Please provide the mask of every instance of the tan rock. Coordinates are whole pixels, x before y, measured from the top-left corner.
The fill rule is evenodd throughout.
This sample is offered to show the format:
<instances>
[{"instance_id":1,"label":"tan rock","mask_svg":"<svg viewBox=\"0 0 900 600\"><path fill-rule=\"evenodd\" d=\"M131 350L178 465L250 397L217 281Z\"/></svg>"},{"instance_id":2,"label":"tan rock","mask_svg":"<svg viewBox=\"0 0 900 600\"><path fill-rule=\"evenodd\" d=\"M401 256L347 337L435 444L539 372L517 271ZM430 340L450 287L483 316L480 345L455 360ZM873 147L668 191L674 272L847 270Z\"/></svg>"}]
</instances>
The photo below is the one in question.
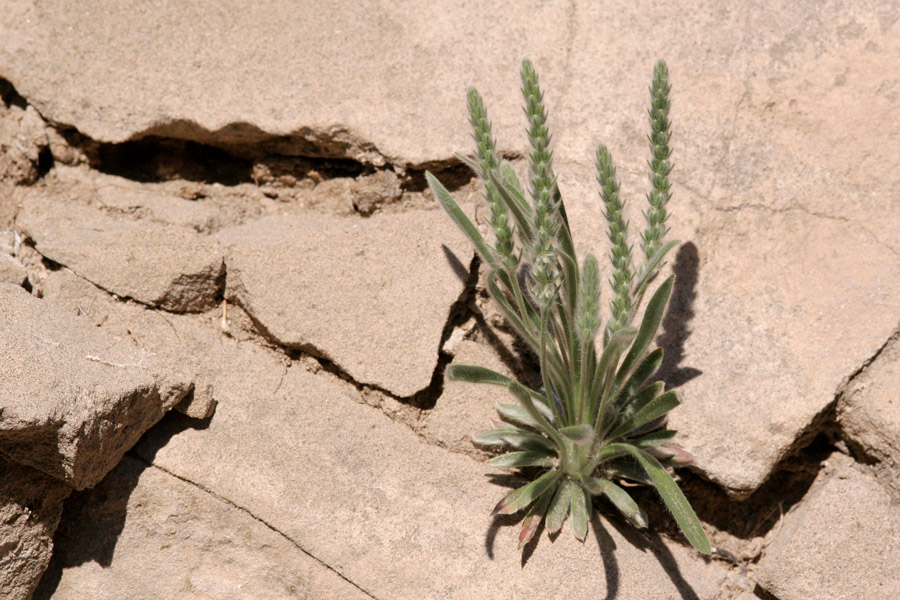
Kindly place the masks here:
<instances>
[{"instance_id":1,"label":"tan rock","mask_svg":"<svg viewBox=\"0 0 900 600\"><path fill-rule=\"evenodd\" d=\"M17 260L9 255L0 253L0 282L21 286L27 279L27 273L25 267Z\"/></svg>"},{"instance_id":2,"label":"tan rock","mask_svg":"<svg viewBox=\"0 0 900 600\"><path fill-rule=\"evenodd\" d=\"M425 414L420 425L422 434L431 441L456 452L479 455L477 447L473 445L472 437L490 429L492 421L498 419L495 407L496 402L515 402L512 396L502 387L468 383L446 379L443 392L432 409ZM509 370L503 365L496 352L480 343L466 340L460 343L451 364L474 365L489 368L509 376Z\"/></svg>"},{"instance_id":3,"label":"tan rock","mask_svg":"<svg viewBox=\"0 0 900 600\"><path fill-rule=\"evenodd\" d=\"M117 302L107 293L67 269L59 269L48 274L43 282L43 297L45 301L60 306L110 335L133 342L139 350L152 359L154 365L162 371L193 383L192 390L173 408L193 418L206 419L214 414L216 402L208 374L216 359L214 349L219 343L213 315L168 314L152 310L141 304Z\"/></svg>"},{"instance_id":4,"label":"tan rock","mask_svg":"<svg viewBox=\"0 0 900 600\"><path fill-rule=\"evenodd\" d=\"M862 472L847 460L839 460L832 472L822 472L807 497L785 517L783 526L760 562L756 578L764 589L781 600L823 600L830 598L886 599L900 596L900 580L896 577L900 564L900 517L896 500L892 499L873 477Z\"/></svg>"},{"instance_id":5,"label":"tan rock","mask_svg":"<svg viewBox=\"0 0 900 600\"><path fill-rule=\"evenodd\" d=\"M7 107L0 98L0 182L8 182L14 184L30 184L36 181L40 173L41 152L48 147L48 139L44 122L36 110L31 106L22 107L14 105Z\"/></svg>"},{"instance_id":6,"label":"tan rock","mask_svg":"<svg viewBox=\"0 0 900 600\"><path fill-rule=\"evenodd\" d=\"M565 62L559 43L577 24L567 2L558 1L530 6L526 12L512 2L493 7L504 19L485 19L482 8L450 2L428 6L413 2L388 6L369 1L352 6L299 6L293 3L269 2L263 11L237 2L225 10L175 5L143 15L142 28L128 26L140 5L120 5L86 15L64 2L49 4L13 0L3 3L0 26L5 31L0 48L0 72L50 120L69 124L98 141L117 142L152 135L243 147L259 144L276 153L339 156L377 165L390 161L417 164L449 158L469 141L463 99L466 88L475 82L496 79L499 89L517 89L515 68L523 54L543 51L554 55L554 65ZM453 41L459 23L473 29L463 45ZM198 37L192 23L203 21L206 33ZM491 61L472 60L472 56L493 57Z\"/></svg>"},{"instance_id":7,"label":"tan rock","mask_svg":"<svg viewBox=\"0 0 900 600\"><path fill-rule=\"evenodd\" d=\"M112 217L98 210L66 199L64 193L34 190L23 194L22 209L16 224L35 242L36 249L50 260L68 267L85 279L114 294L173 311L197 311L212 307L220 287L223 266L221 254L214 241L187 228Z\"/></svg>"},{"instance_id":8,"label":"tan rock","mask_svg":"<svg viewBox=\"0 0 900 600\"><path fill-rule=\"evenodd\" d=\"M0 456L33 467L80 489L94 485L110 470L146 430L158 421L167 410L179 402L190 389L190 382L173 374L158 371L152 357L127 342L108 336L50 303L36 299L22 288L0 283L0 386L3 402L0 412Z\"/></svg>"},{"instance_id":9,"label":"tan rock","mask_svg":"<svg viewBox=\"0 0 900 600\"><path fill-rule=\"evenodd\" d=\"M877 460L883 481L900 496L900 402L897 392L900 387L900 337L895 334L876 359L854 378L839 400L837 408L838 421L845 436L866 455Z\"/></svg>"},{"instance_id":10,"label":"tan rock","mask_svg":"<svg viewBox=\"0 0 900 600\"><path fill-rule=\"evenodd\" d=\"M86 598L117 600L176 598L187 600L235 600L284 599L361 600L369 596L328 569L290 541L243 510L143 462L127 456L100 485L69 500L57 538L53 562L34 598L82 600Z\"/></svg>"},{"instance_id":11,"label":"tan rock","mask_svg":"<svg viewBox=\"0 0 900 600\"><path fill-rule=\"evenodd\" d=\"M332 361L359 383L376 385L402 397L410 396L429 385L437 361L441 336L450 308L463 291L466 272L473 253L450 219L440 211L414 211L387 215L376 214L367 219L337 217L323 214L288 215L263 218L250 224L221 231L217 237L226 249L227 274L226 297L239 303L278 344L311 352Z\"/></svg>"},{"instance_id":12,"label":"tan rock","mask_svg":"<svg viewBox=\"0 0 900 600\"><path fill-rule=\"evenodd\" d=\"M0 457L0 596L6 600L29 600L50 560L53 547L53 538L63 507L63 501L70 493L71 487L29 467L11 463Z\"/></svg>"},{"instance_id":13,"label":"tan rock","mask_svg":"<svg viewBox=\"0 0 900 600\"><path fill-rule=\"evenodd\" d=\"M186 430L171 438L162 428L146 437L136 451L162 468L234 503L288 536L295 543L376 598L457 598L461 599L554 597L564 592L567 598L595 598L605 593L622 600L651 598L679 600L686 594L702 599L714 599L725 570L718 564L704 562L682 545L656 540L602 521L599 546L593 534L583 546L567 531L552 544L544 535L524 567L516 546L518 529L493 525L489 512L506 489L486 481L484 464L424 443L406 426L393 422L378 410L362 405L354 388L322 371L314 375L297 363L284 370L278 358L248 344L223 346L221 376L214 382L220 402L215 416L204 430Z\"/></svg>"},{"instance_id":14,"label":"tan rock","mask_svg":"<svg viewBox=\"0 0 900 600\"><path fill-rule=\"evenodd\" d=\"M745 495L760 485L808 427L832 403L843 381L875 354L896 326L900 300L900 264L900 255L890 253L859 224L818 217L796 209L782 212L749 208L725 213L712 220L696 242L699 258L696 289L681 366L697 369L702 373L681 386L685 403L671 413L670 425L680 431L681 442L697 457L695 468L736 495Z\"/></svg>"}]
</instances>

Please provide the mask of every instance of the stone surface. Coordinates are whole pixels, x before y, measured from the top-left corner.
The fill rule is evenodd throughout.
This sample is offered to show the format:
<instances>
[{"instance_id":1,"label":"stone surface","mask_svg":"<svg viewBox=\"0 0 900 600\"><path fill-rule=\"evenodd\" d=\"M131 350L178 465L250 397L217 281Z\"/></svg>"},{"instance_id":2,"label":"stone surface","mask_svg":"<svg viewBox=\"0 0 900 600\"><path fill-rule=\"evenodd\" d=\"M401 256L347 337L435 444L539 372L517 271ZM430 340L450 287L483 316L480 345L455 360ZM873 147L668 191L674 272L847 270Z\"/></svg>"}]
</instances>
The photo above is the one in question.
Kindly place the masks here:
<instances>
[{"instance_id":1,"label":"stone surface","mask_svg":"<svg viewBox=\"0 0 900 600\"><path fill-rule=\"evenodd\" d=\"M35 595L35 600L81 600L87 598L110 600L155 600L163 597L190 600L257 600L261 599L358 600L370 597L334 573L283 537L245 512L187 483L127 455L116 469L96 487L67 501L63 521L54 541L56 547L53 560Z\"/></svg>"},{"instance_id":2,"label":"stone surface","mask_svg":"<svg viewBox=\"0 0 900 600\"><path fill-rule=\"evenodd\" d=\"M134 347L132 343L106 335L49 303L36 299L20 287L0 283L0 388L4 402L0 408L0 454L10 460L31 466L80 489L94 485L117 464L123 453L170 408L179 402L190 389L190 381L170 372L160 372L152 356Z\"/></svg>"},{"instance_id":3,"label":"stone surface","mask_svg":"<svg viewBox=\"0 0 900 600\"><path fill-rule=\"evenodd\" d=\"M17 260L9 255L0 253L0 283L7 283L20 286L27 280L27 273L25 267Z\"/></svg>"},{"instance_id":4,"label":"stone surface","mask_svg":"<svg viewBox=\"0 0 900 600\"><path fill-rule=\"evenodd\" d=\"M208 374L215 361L214 349L218 344L218 337L222 333L214 315L168 314L150 309L141 304L118 302L107 293L67 269L59 269L48 274L42 284L44 300L57 305L110 335L131 340L140 352L152 357L154 362L161 369L193 383L192 390L173 408L193 418L206 419L214 413L216 402Z\"/></svg>"},{"instance_id":5,"label":"stone surface","mask_svg":"<svg viewBox=\"0 0 900 600\"><path fill-rule=\"evenodd\" d=\"M555 50L575 23L568 3L559 1L495 6L503 20L485 19L481 9L450 2L428 6L413 2L385 5L369 1L351 7L299 6L274 0L252 7L235 1L227 6L174 4L153 12L140 5L107 5L97 10L79 10L66 3L50 4L13 0L1 7L0 28L5 31L0 49L0 75L10 80L49 120L72 125L95 140L116 142L151 135L246 146L261 143L285 153L333 155L380 165L385 159L422 165L435 157L444 160L468 143L468 132L455 124L465 122L464 96L467 85L497 77L501 89L517 89L515 69L523 53L542 51L555 54L554 64L563 64L564 56ZM474 27L463 45L447 34L460 24ZM205 22L205 33L198 36L192 23ZM141 14L141 27L122 26L133 23L134 14ZM97 39L105 41L98 55Z\"/></svg>"},{"instance_id":6,"label":"stone surface","mask_svg":"<svg viewBox=\"0 0 900 600\"><path fill-rule=\"evenodd\" d=\"M900 580L896 577L900 564L900 519L897 502L889 496L874 478L862 472L847 460L835 460L834 470L823 471L803 502L785 517L783 529L779 531L760 562L756 577L764 588L780 600L822 600L834 598L882 599L900 596Z\"/></svg>"},{"instance_id":7,"label":"stone surface","mask_svg":"<svg viewBox=\"0 0 900 600\"><path fill-rule=\"evenodd\" d=\"M452 451L468 454L477 454L477 447L473 445L472 437L490 429L492 422L498 419L495 407L496 402L515 402L514 398L504 389L500 387L463 382L446 379L443 392L432 409L426 412L420 423L420 431L429 440ZM509 372L493 349L478 342L465 340L460 343L451 364L472 365L486 367L510 376Z\"/></svg>"},{"instance_id":8,"label":"stone surface","mask_svg":"<svg viewBox=\"0 0 900 600\"><path fill-rule=\"evenodd\" d=\"M16 222L18 227L35 242L36 249L50 260L68 267L81 276L112 293L144 303L174 311L197 311L212 307L220 287L223 268L222 256L217 246L212 240L185 227L169 226L110 216L102 211L70 200L65 191L29 190L23 194L21 211Z\"/></svg>"},{"instance_id":9,"label":"stone surface","mask_svg":"<svg viewBox=\"0 0 900 600\"><path fill-rule=\"evenodd\" d=\"M843 381L876 353L896 327L900 306L900 255L888 251L858 223L817 217L800 210L775 211L748 208L709 217L703 232L697 239L696 287L685 294L696 296L690 304L681 303L663 326L663 341L669 344L669 354L681 357L680 367L701 372L681 386L685 403L671 413L670 425L680 431L681 443L697 456L696 468L735 495L745 495L759 486L800 436L833 401ZM687 267L680 273L685 281L692 279Z\"/></svg>"},{"instance_id":10,"label":"stone surface","mask_svg":"<svg viewBox=\"0 0 900 600\"><path fill-rule=\"evenodd\" d=\"M63 483L29 467L11 463L0 457L0 596L6 600L29 600L50 560L53 547L53 538L63 507L63 501L72 489Z\"/></svg>"},{"instance_id":11,"label":"stone surface","mask_svg":"<svg viewBox=\"0 0 900 600\"><path fill-rule=\"evenodd\" d=\"M865 370L852 380L840 398L837 407L838 421L845 437L868 457L876 459L885 483L890 486L900 495L900 399L897 394L900 384L900 336L894 335L879 355Z\"/></svg>"},{"instance_id":12,"label":"stone surface","mask_svg":"<svg viewBox=\"0 0 900 600\"><path fill-rule=\"evenodd\" d=\"M446 214L438 211L412 211L395 214L375 215L367 219L347 219L324 214L288 215L267 217L243 226L222 230L216 237L226 249L226 297L239 303L274 341L285 346L308 351L332 361L357 382L379 386L399 396L410 396L428 386L437 362L442 333L450 308L462 292L473 252Z\"/></svg>"},{"instance_id":13,"label":"stone surface","mask_svg":"<svg viewBox=\"0 0 900 600\"><path fill-rule=\"evenodd\" d=\"M278 358L250 343L224 342L220 350L222 370L214 383L220 401L215 416L204 430L188 429L179 416L168 419L144 438L134 451L147 460L236 504L292 539L295 543L376 598L453 598L478 599L498 596L513 598L556 597L564 590L568 598L594 598L605 593L620 600L643 599L715 598L725 570L720 564L706 563L682 545L651 539L603 520L598 542L592 534L583 546L567 530L552 544L544 534L523 568L517 547L517 528L493 525L489 512L505 489L485 479L486 465L423 443L408 427L394 422L376 409L361 405L355 388L321 371L314 375L296 362L284 370Z\"/></svg>"},{"instance_id":14,"label":"stone surface","mask_svg":"<svg viewBox=\"0 0 900 600\"><path fill-rule=\"evenodd\" d=\"M39 178L41 153L48 145L48 138L44 123L37 111L31 106L22 107L15 105L7 106L2 98L0 98L0 181L15 184L32 184ZM3 87L0 83L0 96L3 96Z\"/></svg>"}]
</instances>

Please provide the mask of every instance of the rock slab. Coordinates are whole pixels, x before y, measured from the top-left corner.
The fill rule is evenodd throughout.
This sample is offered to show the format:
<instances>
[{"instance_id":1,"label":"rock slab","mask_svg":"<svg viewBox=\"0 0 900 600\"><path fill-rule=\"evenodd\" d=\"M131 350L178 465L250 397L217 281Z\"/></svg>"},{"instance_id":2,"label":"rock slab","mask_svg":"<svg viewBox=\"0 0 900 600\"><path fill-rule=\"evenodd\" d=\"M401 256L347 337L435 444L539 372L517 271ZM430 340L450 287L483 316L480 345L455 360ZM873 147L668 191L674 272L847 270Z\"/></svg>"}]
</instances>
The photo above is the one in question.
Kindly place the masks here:
<instances>
[{"instance_id":1,"label":"rock slab","mask_svg":"<svg viewBox=\"0 0 900 600\"><path fill-rule=\"evenodd\" d=\"M128 342L109 336L50 303L39 300L21 288L7 284L0 285L0 457L30 466L80 489L95 485L116 465L126 450L170 408L179 402L190 389L190 381L156 371L152 356L139 351Z\"/></svg>"},{"instance_id":2,"label":"rock slab","mask_svg":"<svg viewBox=\"0 0 900 600\"><path fill-rule=\"evenodd\" d=\"M224 268L221 253L213 241L189 228L115 217L87 205L69 200L65 192L40 189L23 192L22 209L16 223L35 244L36 249L45 257L69 268L77 274L111 293L146 304L177 312L205 310L215 305Z\"/></svg>"},{"instance_id":3,"label":"rock slab","mask_svg":"<svg viewBox=\"0 0 900 600\"><path fill-rule=\"evenodd\" d=\"M310 352L333 362L359 383L374 385L406 398L429 386L437 362L442 333L451 307L462 293L473 251L445 213L434 210L375 215L367 219L338 217L315 213L267 217L249 224L221 231L217 237L226 250L226 297L239 303L277 344Z\"/></svg>"},{"instance_id":4,"label":"rock slab","mask_svg":"<svg viewBox=\"0 0 900 600\"><path fill-rule=\"evenodd\" d=\"M11 463L0 457L0 596L5 600L29 600L50 560L53 549L53 537L63 509L63 501L71 491L71 487L32 468Z\"/></svg>"},{"instance_id":5,"label":"rock slab","mask_svg":"<svg viewBox=\"0 0 900 600\"><path fill-rule=\"evenodd\" d=\"M837 408L838 421L846 438L864 454L878 461L878 469L884 476L884 481L900 495L900 399L897 392L900 387L900 335L895 334L876 359L854 378L839 400Z\"/></svg>"},{"instance_id":6,"label":"rock slab","mask_svg":"<svg viewBox=\"0 0 900 600\"><path fill-rule=\"evenodd\" d=\"M81 600L87 598L110 600L155 600L166 597L187 600L362 600L370 597L303 552L290 541L241 510L196 487L127 455L115 470L95 488L75 496L67 502L62 524L56 536L54 558L33 600Z\"/></svg>"},{"instance_id":7,"label":"rock slab","mask_svg":"<svg viewBox=\"0 0 900 600\"><path fill-rule=\"evenodd\" d=\"M839 457L833 473L824 469L807 496L784 520L784 525L760 561L757 580L769 593L781 600L822 600L838 598L852 598L862 600L880 600L900 597L900 517L899 505L873 477L860 471L845 457Z\"/></svg>"}]
</instances>

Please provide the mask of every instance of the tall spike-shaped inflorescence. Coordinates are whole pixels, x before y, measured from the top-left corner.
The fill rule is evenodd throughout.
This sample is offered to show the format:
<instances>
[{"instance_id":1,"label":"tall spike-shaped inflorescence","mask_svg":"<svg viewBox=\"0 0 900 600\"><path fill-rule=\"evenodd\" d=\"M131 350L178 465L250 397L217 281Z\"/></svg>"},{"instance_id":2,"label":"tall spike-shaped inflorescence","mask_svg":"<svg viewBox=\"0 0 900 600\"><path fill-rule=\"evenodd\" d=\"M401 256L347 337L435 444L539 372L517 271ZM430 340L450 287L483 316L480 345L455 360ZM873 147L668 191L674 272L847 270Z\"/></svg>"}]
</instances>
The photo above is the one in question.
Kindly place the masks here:
<instances>
[{"instance_id":1,"label":"tall spike-shaped inflorescence","mask_svg":"<svg viewBox=\"0 0 900 600\"><path fill-rule=\"evenodd\" d=\"M468 105L470 121L473 129L473 137L476 143L478 161L481 171L479 175L485 183L485 197L491 209L491 224L496 237L496 250L505 267L511 272L515 271L518 261L514 254L514 232L510 224L506 205L502 200L496 187L490 178L490 174L497 171L499 164L495 151L496 143L492 135L490 122L482 99L478 91L473 88L468 90Z\"/></svg>"},{"instance_id":2,"label":"tall spike-shaped inflorescence","mask_svg":"<svg viewBox=\"0 0 900 600\"><path fill-rule=\"evenodd\" d=\"M606 338L616 331L627 325L633 301L630 288L633 275L631 260L631 248L627 240L628 223L624 220L623 213L624 204L619 197L619 185L616 179L616 170L607 147L600 145L596 151L596 165L598 173L598 180L601 186L601 195L605 209L604 215L608 225L608 236L611 244L610 251L610 261L614 269L610 284L613 290L613 298L611 302L611 317L607 327Z\"/></svg>"},{"instance_id":3,"label":"tall spike-shaped inflorescence","mask_svg":"<svg viewBox=\"0 0 900 600\"><path fill-rule=\"evenodd\" d=\"M642 245L645 257L649 260L658 249L668 230L666 223L668 217L667 206L670 195L670 183L668 177L671 170L669 141L670 137L670 123L668 117L670 105L669 95L668 70L665 62L661 60L655 66L650 90L651 96L651 106L649 113L651 128L649 139L652 157L650 161L652 190L648 195L649 208L645 214L647 227L642 236Z\"/></svg>"},{"instance_id":4,"label":"tall spike-shaped inflorescence","mask_svg":"<svg viewBox=\"0 0 900 600\"><path fill-rule=\"evenodd\" d=\"M540 306L548 306L555 295L559 276L556 241L557 232L561 224L558 208L555 204L555 177L552 170L552 154L549 149L550 137L547 126L547 116L543 101L543 95L539 87L537 75L530 61L524 60L521 71L522 91L526 103L525 110L529 125L528 134L532 149L529 159L531 192L534 209L534 227L535 239L529 251L533 279L532 294Z\"/></svg>"},{"instance_id":5,"label":"tall spike-shaped inflorescence","mask_svg":"<svg viewBox=\"0 0 900 600\"><path fill-rule=\"evenodd\" d=\"M577 308L577 334L580 342L585 345L592 344L600 325L599 306L600 293L599 270L597 260L593 254L588 254L584 261L582 270L580 291Z\"/></svg>"}]
</instances>

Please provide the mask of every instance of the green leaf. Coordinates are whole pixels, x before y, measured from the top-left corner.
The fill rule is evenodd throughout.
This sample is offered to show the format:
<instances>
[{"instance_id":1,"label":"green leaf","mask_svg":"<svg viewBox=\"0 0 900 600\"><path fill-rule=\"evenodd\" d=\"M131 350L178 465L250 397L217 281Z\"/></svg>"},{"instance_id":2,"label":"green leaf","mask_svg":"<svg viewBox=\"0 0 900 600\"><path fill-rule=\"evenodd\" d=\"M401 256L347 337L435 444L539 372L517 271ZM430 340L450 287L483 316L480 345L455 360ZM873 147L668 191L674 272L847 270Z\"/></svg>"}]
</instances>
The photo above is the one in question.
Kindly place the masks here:
<instances>
[{"instance_id":1,"label":"green leaf","mask_svg":"<svg viewBox=\"0 0 900 600\"><path fill-rule=\"evenodd\" d=\"M567 482L562 483L564 484L559 485L547 514L547 521L546 526L549 533L554 534L560 531L565 520L569 513L571 497L571 489Z\"/></svg>"},{"instance_id":2,"label":"green leaf","mask_svg":"<svg viewBox=\"0 0 900 600\"><path fill-rule=\"evenodd\" d=\"M648 285L651 283L658 273L661 262L667 253L674 247L681 243L677 240L672 240L659 247L645 264L633 282L633 295L636 299L635 308L639 305L640 300L643 296Z\"/></svg>"},{"instance_id":3,"label":"green leaf","mask_svg":"<svg viewBox=\"0 0 900 600\"><path fill-rule=\"evenodd\" d=\"M620 420L626 419L645 406L651 401L663 393L665 385L662 381L658 381L645 388L635 395L629 398L619 407L620 413Z\"/></svg>"},{"instance_id":4,"label":"green leaf","mask_svg":"<svg viewBox=\"0 0 900 600\"><path fill-rule=\"evenodd\" d=\"M646 472L634 458L628 455L622 457L616 458L604 463L604 469L609 479L622 479L631 481L646 485L653 485L652 481L649 477Z\"/></svg>"},{"instance_id":5,"label":"green leaf","mask_svg":"<svg viewBox=\"0 0 900 600\"><path fill-rule=\"evenodd\" d=\"M587 534L590 511L592 507L590 499L583 488L577 482L569 480L568 485L570 489L571 499L572 528L574 534L577 539L583 542Z\"/></svg>"},{"instance_id":6,"label":"green leaf","mask_svg":"<svg viewBox=\"0 0 900 600\"><path fill-rule=\"evenodd\" d=\"M660 430L645 435L636 439L630 440L630 443L639 448L643 448L645 449L653 447L668 441L674 437L677 432L674 430Z\"/></svg>"},{"instance_id":7,"label":"green leaf","mask_svg":"<svg viewBox=\"0 0 900 600\"><path fill-rule=\"evenodd\" d=\"M481 256L491 267L498 268L500 264L495 252L489 247L475 226L455 201L443 185L430 172L426 171L426 179L435 196L451 218L474 245Z\"/></svg>"},{"instance_id":8,"label":"green leaf","mask_svg":"<svg viewBox=\"0 0 900 600\"><path fill-rule=\"evenodd\" d=\"M481 166L478 161L471 157L465 155L461 153L455 153L455 155L458 159L469 167L475 173L480 176L482 170Z\"/></svg>"},{"instance_id":9,"label":"green leaf","mask_svg":"<svg viewBox=\"0 0 900 600\"><path fill-rule=\"evenodd\" d=\"M558 431L577 445L582 446L590 444L593 440L594 432L592 425L588 424L582 424L565 427Z\"/></svg>"},{"instance_id":10,"label":"green leaf","mask_svg":"<svg viewBox=\"0 0 900 600\"><path fill-rule=\"evenodd\" d=\"M594 375L594 380L591 385L589 397L592 403L598 402L602 403L606 399L613 381L613 374L623 351L633 340L637 332L636 328L628 326L617 331L610 337L603 351ZM597 421L602 417L604 406L597 406L595 403L592 407L594 426L598 425Z\"/></svg>"},{"instance_id":11,"label":"green leaf","mask_svg":"<svg viewBox=\"0 0 900 600\"><path fill-rule=\"evenodd\" d=\"M608 436L610 439L614 439L637 429L643 425L665 414L677 406L681 403L677 392L673 390L665 393L654 398L632 415L617 426Z\"/></svg>"},{"instance_id":12,"label":"green leaf","mask_svg":"<svg viewBox=\"0 0 900 600\"><path fill-rule=\"evenodd\" d=\"M523 522L522 528L519 537L518 547L520 550L532 539L536 532L547 511L552 495L553 494L548 492L543 494L537 502L532 506Z\"/></svg>"},{"instance_id":13,"label":"green leaf","mask_svg":"<svg viewBox=\"0 0 900 600\"><path fill-rule=\"evenodd\" d=\"M555 454L556 450L552 442L539 434L522 430L514 426L498 428L473 436L473 442L479 446L492 447L500 447L509 446L518 450L541 452L548 454Z\"/></svg>"},{"instance_id":14,"label":"green leaf","mask_svg":"<svg viewBox=\"0 0 900 600\"><path fill-rule=\"evenodd\" d=\"M616 379L617 387L621 388L621 384L630 377L637 363L644 358L644 353L656 334L660 323L663 317L667 303L673 287L674 275L668 278L657 290L649 302L639 329L631 348L620 366Z\"/></svg>"},{"instance_id":15,"label":"green leaf","mask_svg":"<svg viewBox=\"0 0 900 600\"><path fill-rule=\"evenodd\" d=\"M512 380L503 375L485 367L468 365L450 365L447 371L448 376L452 380L474 383L479 383L497 385L507 387Z\"/></svg>"},{"instance_id":16,"label":"green leaf","mask_svg":"<svg viewBox=\"0 0 900 600\"><path fill-rule=\"evenodd\" d=\"M504 454L493 458L488 462L491 466L504 468L527 467L553 467L553 460L551 456L544 452L530 451L521 451Z\"/></svg>"},{"instance_id":17,"label":"green leaf","mask_svg":"<svg viewBox=\"0 0 900 600\"><path fill-rule=\"evenodd\" d=\"M640 528L646 528L648 523L644 512L624 489L612 482L604 479L600 479L589 477L584 480L586 489L591 493L597 495L605 495L613 504L631 523Z\"/></svg>"},{"instance_id":18,"label":"green leaf","mask_svg":"<svg viewBox=\"0 0 900 600\"><path fill-rule=\"evenodd\" d=\"M543 427L531 416L527 409L519 405L504 403L496 403L496 409L501 419L506 422L517 426L535 430L542 431Z\"/></svg>"},{"instance_id":19,"label":"green leaf","mask_svg":"<svg viewBox=\"0 0 900 600\"><path fill-rule=\"evenodd\" d=\"M492 514L512 514L529 505L545 493L553 489L559 480L560 474L558 471L548 471L533 481L517 489L510 493L501 500L494 509Z\"/></svg>"},{"instance_id":20,"label":"green leaf","mask_svg":"<svg viewBox=\"0 0 900 600\"><path fill-rule=\"evenodd\" d=\"M659 368L663 360L664 352L662 348L657 348L646 356L622 388L617 400L617 404L622 406L624 402L633 396L656 372Z\"/></svg>"},{"instance_id":21,"label":"green leaf","mask_svg":"<svg viewBox=\"0 0 900 600\"><path fill-rule=\"evenodd\" d=\"M677 484L657 459L649 455L644 451L627 444L612 444L606 448L618 447L636 458L647 473L666 505L672 513L676 521L690 543L702 553L709 554L711 550L709 541L696 515Z\"/></svg>"}]
</instances>

